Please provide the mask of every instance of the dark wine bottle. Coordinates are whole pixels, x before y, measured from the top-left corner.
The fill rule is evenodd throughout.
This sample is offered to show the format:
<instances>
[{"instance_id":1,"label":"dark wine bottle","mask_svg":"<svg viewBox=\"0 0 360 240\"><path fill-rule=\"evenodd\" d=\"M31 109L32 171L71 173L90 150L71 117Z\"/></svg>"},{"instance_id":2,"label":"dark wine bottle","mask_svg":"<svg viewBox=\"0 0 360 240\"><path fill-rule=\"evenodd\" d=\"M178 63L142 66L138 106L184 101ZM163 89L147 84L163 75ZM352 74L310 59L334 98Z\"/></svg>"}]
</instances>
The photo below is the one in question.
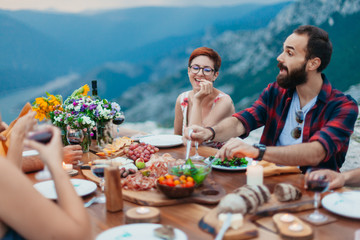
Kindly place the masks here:
<instances>
[{"instance_id":1,"label":"dark wine bottle","mask_svg":"<svg viewBox=\"0 0 360 240\"><path fill-rule=\"evenodd\" d=\"M97 81L98 80L92 80L92 99L96 100L97 99L101 99L98 96ZM96 139L96 130L92 130L93 135L92 136L91 138L94 140Z\"/></svg>"},{"instance_id":2,"label":"dark wine bottle","mask_svg":"<svg viewBox=\"0 0 360 240\"><path fill-rule=\"evenodd\" d=\"M99 99L98 94L97 84L97 80L92 80L92 95L93 99Z\"/></svg>"}]
</instances>

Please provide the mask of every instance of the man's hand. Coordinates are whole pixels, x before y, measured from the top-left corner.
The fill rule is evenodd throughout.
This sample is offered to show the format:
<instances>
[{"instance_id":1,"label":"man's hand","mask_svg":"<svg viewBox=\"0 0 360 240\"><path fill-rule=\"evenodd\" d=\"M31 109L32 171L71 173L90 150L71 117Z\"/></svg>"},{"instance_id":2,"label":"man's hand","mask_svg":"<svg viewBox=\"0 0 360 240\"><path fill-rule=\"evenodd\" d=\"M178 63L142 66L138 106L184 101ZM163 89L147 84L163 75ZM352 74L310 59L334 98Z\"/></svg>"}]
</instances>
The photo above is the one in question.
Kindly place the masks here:
<instances>
[{"instance_id":1,"label":"man's hand","mask_svg":"<svg viewBox=\"0 0 360 240\"><path fill-rule=\"evenodd\" d=\"M75 164L80 160L82 159L83 153L82 149L80 145L68 145L63 148L64 154L64 162L68 164Z\"/></svg>"},{"instance_id":2,"label":"man's hand","mask_svg":"<svg viewBox=\"0 0 360 240\"><path fill-rule=\"evenodd\" d=\"M259 153L259 150L251 145L248 144L238 138L231 138L217 153L214 157L221 158L223 161L225 158L231 159L234 157L240 157L238 158L247 157L254 158L258 157Z\"/></svg>"},{"instance_id":3,"label":"man's hand","mask_svg":"<svg viewBox=\"0 0 360 240\"><path fill-rule=\"evenodd\" d=\"M311 172L309 175L306 175L306 180L316 180L320 178L321 177L325 177L325 179L329 181L329 190L338 188L343 187L345 183L345 179L343 175L341 173L331 170L327 169L324 169L320 170Z\"/></svg>"}]
</instances>

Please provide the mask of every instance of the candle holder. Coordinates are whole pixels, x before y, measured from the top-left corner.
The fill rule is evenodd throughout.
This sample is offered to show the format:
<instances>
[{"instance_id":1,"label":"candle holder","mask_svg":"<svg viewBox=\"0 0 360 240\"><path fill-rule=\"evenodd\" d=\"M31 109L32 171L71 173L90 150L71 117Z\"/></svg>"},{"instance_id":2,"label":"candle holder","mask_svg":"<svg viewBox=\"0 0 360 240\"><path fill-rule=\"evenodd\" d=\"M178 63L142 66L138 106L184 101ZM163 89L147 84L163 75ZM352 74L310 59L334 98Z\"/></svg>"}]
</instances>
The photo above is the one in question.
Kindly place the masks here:
<instances>
[{"instance_id":1,"label":"candle holder","mask_svg":"<svg viewBox=\"0 0 360 240\"><path fill-rule=\"evenodd\" d=\"M128 210L125 214L125 222L128 223L159 223L160 221L160 213L159 209L152 207L136 207Z\"/></svg>"}]
</instances>

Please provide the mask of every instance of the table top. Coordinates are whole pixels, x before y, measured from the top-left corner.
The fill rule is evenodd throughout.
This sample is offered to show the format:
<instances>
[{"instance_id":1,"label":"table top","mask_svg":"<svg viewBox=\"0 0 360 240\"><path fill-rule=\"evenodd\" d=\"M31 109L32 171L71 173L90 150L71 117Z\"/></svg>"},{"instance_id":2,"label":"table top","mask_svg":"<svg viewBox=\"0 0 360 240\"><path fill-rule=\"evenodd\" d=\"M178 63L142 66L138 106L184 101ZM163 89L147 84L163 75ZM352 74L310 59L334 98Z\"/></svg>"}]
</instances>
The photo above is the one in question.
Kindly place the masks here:
<instances>
[{"instance_id":1,"label":"table top","mask_svg":"<svg viewBox=\"0 0 360 240\"><path fill-rule=\"evenodd\" d=\"M209 239L215 239L213 236L199 228L198 224L202 217L206 215L215 205L205 205L190 203L177 205L160 207L161 221L160 223L170 225L185 232L188 238L193 240L198 239L204 240ZM354 232L360 228L360 221L336 215L329 212L324 209L319 210L336 219L336 221L325 225L319 226L311 225L314 232L314 239L354 239ZM94 235L95 236L110 228L125 224L125 212L129 209L140 206L130 202L124 201L123 211L113 213L107 212L105 204L94 204L88 208L88 212L91 218L93 227ZM246 178L245 171L223 171L214 169L211 174L217 184L221 184L225 189L228 194L235 189L242 186L246 183ZM269 187L271 193L276 184L281 182L290 183L299 188L304 195L312 196L312 193L307 191L303 188L304 182L304 176L301 174L286 174L282 175L274 176L264 178L264 184ZM185 146L161 149L158 154L169 153L175 158L185 158ZM259 226L258 230L259 236L253 239L281 239L279 235L267 228ZM203 156L207 156L214 155L217 149L201 146L198 153ZM99 157L90 152L83 155L83 160L85 163ZM94 196L101 193L99 187L96 193L90 195L83 198L85 202ZM34 173L31 173L27 176L35 183ZM79 170L79 174L73 178L86 178ZM194 150L192 150L190 155L194 155ZM306 211L310 213L312 210Z\"/></svg>"}]
</instances>

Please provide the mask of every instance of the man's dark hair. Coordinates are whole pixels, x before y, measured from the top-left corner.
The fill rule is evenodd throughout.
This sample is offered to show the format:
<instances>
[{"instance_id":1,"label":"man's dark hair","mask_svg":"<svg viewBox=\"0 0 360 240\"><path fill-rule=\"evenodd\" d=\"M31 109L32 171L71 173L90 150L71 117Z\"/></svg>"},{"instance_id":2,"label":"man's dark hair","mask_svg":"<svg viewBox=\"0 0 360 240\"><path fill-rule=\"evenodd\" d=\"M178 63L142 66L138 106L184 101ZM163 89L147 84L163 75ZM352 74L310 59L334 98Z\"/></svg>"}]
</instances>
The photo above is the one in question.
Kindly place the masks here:
<instances>
[{"instance_id":1,"label":"man's dark hair","mask_svg":"<svg viewBox=\"0 0 360 240\"><path fill-rule=\"evenodd\" d=\"M330 40L329 41L328 33L322 29L314 26L308 25L303 25L294 30L294 33L300 35L305 34L309 37L306 52L306 59L311 59L317 57L319 57L321 61L321 65L318 67L317 72L321 72L326 68L330 61L332 53L332 44Z\"/></svg>"}]
</instances>

